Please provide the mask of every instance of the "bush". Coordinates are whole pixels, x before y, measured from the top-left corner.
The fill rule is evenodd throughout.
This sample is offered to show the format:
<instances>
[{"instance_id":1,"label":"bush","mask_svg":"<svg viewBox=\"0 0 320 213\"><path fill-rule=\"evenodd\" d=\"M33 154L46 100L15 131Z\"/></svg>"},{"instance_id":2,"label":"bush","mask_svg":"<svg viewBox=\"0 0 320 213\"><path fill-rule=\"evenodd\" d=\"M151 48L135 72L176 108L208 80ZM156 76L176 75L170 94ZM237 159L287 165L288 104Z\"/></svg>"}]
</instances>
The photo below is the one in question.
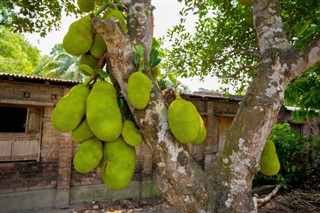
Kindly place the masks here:
<instances>
[{"instance_id":1,"label":"bush","mask_svg":"<svg viewBox=\"0 0 320 213\"><path fill-rule=\"evenodd\" d=\"M285 123L283 124L278 124L274 126L271 134L269 137L275 144L281 167L281 168L278 174L272 177L266 176L260 173L255 176L253 183L255 185L259 185L281 183L285 189L303 188L304 189L320 190L320 140L319 136L304 136L295 132L291 129L289 124Z\"/></svg>"}]
</instances>

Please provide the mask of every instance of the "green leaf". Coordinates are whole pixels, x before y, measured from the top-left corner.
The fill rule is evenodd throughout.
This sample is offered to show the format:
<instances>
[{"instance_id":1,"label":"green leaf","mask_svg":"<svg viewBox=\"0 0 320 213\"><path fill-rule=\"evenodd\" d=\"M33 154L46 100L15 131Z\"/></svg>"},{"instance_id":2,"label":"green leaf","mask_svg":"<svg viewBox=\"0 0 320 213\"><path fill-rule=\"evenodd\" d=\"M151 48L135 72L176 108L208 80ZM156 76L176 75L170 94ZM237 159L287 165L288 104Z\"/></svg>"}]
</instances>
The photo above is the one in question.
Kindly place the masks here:
<instances>
[{"instance_id":1,"label":"green leaf","mask_svg":"<svg viewBox=\"0 0 320 213\"><path fill-rule=\"evenodd\" d=\"M136 45L135 48L136 51L139 56L144 57L144 50L143 46L139 44L140 45Z\"/></svg>"},{"instance_id":2,"label":"green leaf","mask_svg":"<svg viewBox=\"0 0 320 213\"><path fill-rule=\"evenodd\" d=\"M157 49L153 48L152 48L150 52L150 65L152 69L154 67L157 66L161 61L160 57L159 59L158 56L159 54L157 53L159 53Z\"/></svg>"},{"instance_id":3,"label":"green leaf","mask_svg":"<svg viewBox=\"0 0 320 213\"><path fill-rule=\"evenodd\" d=\"M105 79L109 77L108 73L103 71L98 71L97 73L99 77Z\"/></svg>"}]
</instances>

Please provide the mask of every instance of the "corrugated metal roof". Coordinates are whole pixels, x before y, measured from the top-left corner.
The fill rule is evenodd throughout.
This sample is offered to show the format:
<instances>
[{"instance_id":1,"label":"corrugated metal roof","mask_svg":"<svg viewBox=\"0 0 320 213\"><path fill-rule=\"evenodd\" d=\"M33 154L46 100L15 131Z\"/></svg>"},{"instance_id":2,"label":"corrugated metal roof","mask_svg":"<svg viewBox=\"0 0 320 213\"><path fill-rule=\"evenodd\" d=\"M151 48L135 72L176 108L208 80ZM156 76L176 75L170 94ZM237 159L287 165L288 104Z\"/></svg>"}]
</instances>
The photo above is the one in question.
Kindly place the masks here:
<instances>
[{"instance_id":1,"label":"corrugated metal roof","mask_svg":"<svg viewBox=\"0 0 320 213\"><path fill-rule=\"evenodd\" d=\"M17 81L31 83L40 83L52 85L60 85L71 86L82 82L78 81L62 79L36 76L30 76L19 74L1 73L0 71L0 81L2 80ZM220 93L203 92L197 91L198 92L188 93L182 93L181 95L189 96L192 97L211 98L215 98L233 100L239 101L243 100L243 96L226 96Z\"/></svg>"},{"instance_id":2,"label":"corrugated metal roof","mask_svg":"<svg viewBox=\"0 0 320 213\"><path fill-rule=\"evenodd\" d=\"M39 83L64 85L74 85L82 82L79 81L69 80L54 78L43 77L35 76L30 76L19 74L1 73L0 74L0 80L8 80L23 81L33 83Z\"/></svg>"}]
</instances>

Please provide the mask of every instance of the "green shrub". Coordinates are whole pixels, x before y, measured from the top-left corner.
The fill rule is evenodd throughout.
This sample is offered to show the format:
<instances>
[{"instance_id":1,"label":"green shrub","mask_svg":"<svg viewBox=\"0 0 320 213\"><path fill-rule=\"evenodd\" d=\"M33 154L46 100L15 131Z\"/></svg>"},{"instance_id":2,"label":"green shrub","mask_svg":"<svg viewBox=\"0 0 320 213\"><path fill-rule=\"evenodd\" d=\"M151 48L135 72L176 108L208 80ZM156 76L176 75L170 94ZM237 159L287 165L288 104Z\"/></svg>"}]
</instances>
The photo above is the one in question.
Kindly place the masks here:
<instances>
[{"instance_id":1,"label":"green shrub","mask_svg":"<svg viewBox=\"0 0 320 213\"><path fill-rule=\"evenodd\" d=\"M254 185L258 185L282 183L285 189L301 188L305 189L320 190L320 140L319 136L304 136L295 132L291 129L289 124L285 123L283 124L278 124L274 126L270 137L276 145L277 152L280 162L281 168L278 174L272 177L269 177L259 173L255 177L253 183Z\"/></svg>"}]
</instances>

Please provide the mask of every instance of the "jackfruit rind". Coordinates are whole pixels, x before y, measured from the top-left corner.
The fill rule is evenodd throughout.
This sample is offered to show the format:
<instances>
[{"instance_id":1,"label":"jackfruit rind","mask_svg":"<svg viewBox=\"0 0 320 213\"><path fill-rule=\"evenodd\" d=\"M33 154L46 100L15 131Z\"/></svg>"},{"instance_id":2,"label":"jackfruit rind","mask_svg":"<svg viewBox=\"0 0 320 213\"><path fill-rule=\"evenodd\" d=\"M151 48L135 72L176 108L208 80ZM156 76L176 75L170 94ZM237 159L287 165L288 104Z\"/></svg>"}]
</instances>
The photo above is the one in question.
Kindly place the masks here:
<instances>
[{"instance_id":1,"label":"jackfruit rind","mask_svg":"<svg viewBox=\"0 0 320 213\"><path fill-rule=\"evenodd\" d=\"M105 19L110 19L114 18L119 20L123 30L126 33L128 31L127 27L127 23L125 18L123 14L120 10L109 7L105 12L104 16L102 17Z\"/></svg>"},{"instance_id":2,"label":"jackfruit rind","mask_svg":"<svg viewBox=\"0 0 320 213\"><path fill-rule=\"evenodd\" d=\"M94 84L90 93L87 99L87 104L86 117L90 128L96 137L103 141L112 141L119 137L122 131L122 117L120 109L118 104L116 92L112 84L105 81L99 81Z\"/></svg>"},{"instance_id":3,"label":"jackfruit rind","mask_svg":"<svg viewBox=\"0 0 320 213\"><path fill-rule=\"evenodd\" d=\"M66 132L71 131L77 127L80 123L86 112L86 104L87 98L89 94L89 90L84 84L79 84L73 87L72 87L69 93L61 98L57 103L52 113L51 118L51 122L54 128L62 132Z\"/></svg>"},{"instance_id":4,"label":"jackfruit rind","mask_svg":"<svg viewBox=\"0 0 320 213\"><path fill-rule=\"evenodd\" d=\"M142 142L142 136L138 129L137 128L134 122L130 120L125 120L123 123L122 136L124 140L128 145L133 146L137 146L141 144Z\"/></svg>"},{"instance_id":5,"label":"jackfruit rind","mask_svg":"<svg viewBox=\"0 0 320 213\"><path fill-rule=\"evenodd\" d=\"M87 140L80 144L80 145L74 157L73 162L75 170L80 173L87 173L91 171L96 168L99 164L103 156L103 149L102 142L96 138L94 136L94 138Z\"/></svg>"},{"instance_id":6,"label":"jackfruit rind","mask_svg":"<svg viewBox=\"0 0 320 213\"><path fill-rule=\"evenodd\" d=\"M99 60L100 59L96 58L90 54L84 54L80 56L79 59L79 65L84 64L88 65L89 66L93 69L96 68L97 64L98 66Z\"/></svg>"},{"instance_id":7,"label":"jackfruit rind","mask_svg":"<svg viewBox=\"0 0 320 213\"><path fill-rule=\"evenodd\" d=\"M81 12L89 12L93 10L95 5L93 0L77 0L77 4Z\"/></svg>"},{"instance_id":8,"label":"jackfruit rind","mask_svg":"<svg viewBox=\"0 0 320 213\"><path fill-rule=\"evenodd\" d=\"M279 172L280 168L280 163L276 152L276 148L272 140L267 140L265 146L261 155L260 162L260 172L268 176L273 176L275 175Z\"/></svg>"},{"instance_id":9,"label":"jackfruit rind","mask_svg":"<svg viewBox=\"0 0 320 213\"><path fill-rule=\"evenodd\" d=\"M94 74L93 70L89 65L85 64L81 64L80 66L79 64L79 71L83 74L87 76L92 76L93 72Z\"/></svg>"},{"instance_id":10,"label":"jackfruit rind","mask_svg":"<svg viewBox=\"0 0 320 213\"><path fill-rule=\"evenodd\" d=\"M207 135L207 131L203 120L199 114L199 116L200 126L198 135L197 136L195 140L190 143L194 144L201 144L205 140Z\"/></svg>"},{"instance_id":11,"label":"jackfruit rind","mask_svg":"<svg viewBox=\"0 0 320 213\"><path fill-rule=\"evenodd\" d=\"M135 72L130 75L128 82L127 88L128 96L129 101L134 108L139 109L144 109L147 105L149 101L150 97L150 94L152 86L150 79L143 73L141 72Z\"/></svg>"},{"instance_id":12,"label":"jackfruit rind","mask_svg":"<svg viewBox=\"0 0 320 213\"><path fill-rule=\"evenodd\" d=\"M107 47L101 35L97 33L94 36L92 44L90 48L90 52L95 58L99 58L104 54L107 52Z\"/></svg>"},{"instance_id":13,"label":"jackfruit rind","mask_svg":"<svg viewBox=\"0 0 320 213\"><path fill-rule=\"evenodd\" d=\"M196 140L197 137L200 129L200 125L198 112L194 105L189 101L185 100L181 98L178 98L171 103L168 109L168 121L170 130L174 136L179 142L184 143L188 143Z\"/></svg>"},{"instance_id":14,"label":"jackfruit rind","mask_svg":"<svg viewBox=\"0 0 320 213\"><path fill-rule=\"evenodd\" d=\"M130 183L135 170L136 162L136 157L135 148L125 143L122 137L120 137L115 140L104 144L104 157L107 161L103 170L102 168L102 178L104 182L108 189L115 190L119 190L127 187Z\"/></svg>"},{"instance_id":15,"label":"jackfruit rind","mask_svg":"<svg viewBox=\"0 0 320 213\"><path fill-rule=\"evenodd\" d=\"M72 131L72 141L75 143L80 143L89 139L93 137L94 137L94 135L89 126L85 117L80 124Z\"/></svg>"},{"instance_id":16,"label":"jackfruit rind","mask_svg":"<svg viewBox=\"0 0 320 213\"><path fill-rule=\"evenodd\" d=\"M63 41L63 46L66 52L70 54L75 56L79 56L89 51L90 48L93 40L93 29L91 24L91 20L90 16L84 16L70 25L67 34L64 36Z\"/></svg>"}]
</instances>

